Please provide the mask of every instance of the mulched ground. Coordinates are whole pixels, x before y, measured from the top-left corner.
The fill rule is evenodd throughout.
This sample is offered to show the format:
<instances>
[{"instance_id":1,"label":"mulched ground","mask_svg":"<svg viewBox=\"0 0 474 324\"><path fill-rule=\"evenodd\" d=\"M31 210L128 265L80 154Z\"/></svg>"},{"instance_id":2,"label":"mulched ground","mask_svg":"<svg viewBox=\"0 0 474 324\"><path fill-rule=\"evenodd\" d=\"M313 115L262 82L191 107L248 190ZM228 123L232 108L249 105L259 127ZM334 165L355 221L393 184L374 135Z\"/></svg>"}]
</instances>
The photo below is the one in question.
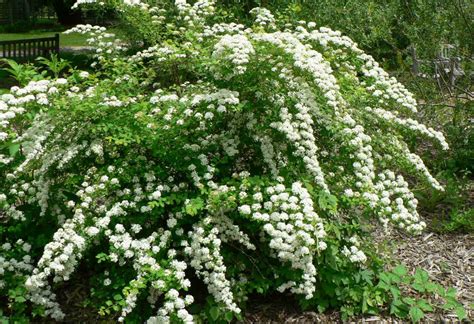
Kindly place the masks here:
<instances>
[{"instance_id":1,"label":"mulched ground","mask_svg":"<svg viewBox=\"0 0 474 324\"><path fill-rule=\"evenodd\" d=\"M410 268L420 267L428 271L432 279L446 286L452 286L457 289L459 300L466 305L474 303L474 234L454 235L443 235L432 233L428 233L417 238L407 236L399 234L394 234L393 239L404 243L400 243L394 252L394 257L401 261L406 263Z\"/></svg>"},{"instance_id":2,"label":"mulched ground","mask_svg":"<svg viewBox=\"0 0 474 324\"><path fill-rule=\"evenodd\" d=\"M455 287L458 292L458 299L468 309L474 302L474 234L447 234L425 233L421 236L415 237L394 231L387 236L381 232L376 232L373 237L378 237L378 241L382 251L387 251L387 245L392 247L393 251L388 256L405 264L410 271L414 272L417 267L425 269L430 274L430 278L446 287ZM279 299L270 301L256 301L248 312L244 323L341 323L340 314L336 312L321 314L314 312L301 312L293 302ZM366 316L353 318L346 323L405 323L407 322L387 316ZM454 314L435 314L427 314L424 321L442 323L455 323L459 322ZM468 312L468 318L474 320L474 312L471 308Z\"/></svg>"}]
</instances>

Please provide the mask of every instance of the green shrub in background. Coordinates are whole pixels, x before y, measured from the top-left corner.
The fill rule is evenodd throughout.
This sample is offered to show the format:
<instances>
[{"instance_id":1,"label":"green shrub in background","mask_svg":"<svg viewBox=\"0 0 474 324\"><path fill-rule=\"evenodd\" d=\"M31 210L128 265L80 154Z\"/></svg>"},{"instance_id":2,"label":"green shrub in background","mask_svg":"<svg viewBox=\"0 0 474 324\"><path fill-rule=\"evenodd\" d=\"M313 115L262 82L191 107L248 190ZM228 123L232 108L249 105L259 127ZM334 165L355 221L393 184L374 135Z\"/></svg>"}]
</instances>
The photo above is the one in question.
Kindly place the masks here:
<instances>
[{"instance_id":1,"label":"green shrub in background","mask_svg":"<svg viewBox=\"0 0 474 324\"><path fill-rule=\"evenodd\" d=\"M207 322L240 319L249 295L279 292L294 295L304 309L340 309L344 317L362 313L377 313L387 308L392 315L417 321L437 307L455 311L460 319L466 316L454 293L430 282L426 272L419 270L411 277L403 266L387 272L370 239L370 224L379 221L383 227L393 226L418 235L427 225L418 217L417 201L405 176L416 175L416 182L443 191L443 186L435 179L410 145L415 137L434 144L436 151L449 149L443 134L414 120L418 105L410 92L387 73L349 38L309 21L284 26L266 8L252 8L253 22L248 26L226 22L222 15L214 15L214 2L204 0L194 3L126 0L105 2L104 7L117 9L134 36L149 47L134 50L99 26L81 25L69 31L87 34L96 49L92 72L71 69L65 77L57 78L62 64L57 60L42 61L50 69L34 76L34 80L0 97L0 173L0 227L1 295L8 301L2 316L16 322L32 316L66 317L55 292L76 275L81 264L93 271L90 304L96 304L99 313L132 322ZM414 289L421 295L416 298L409 296Z\"/></svg>"},{"instance_id":2,"label":"green shrub in background","mask_svg":"<svg viewBox=\"0 0 474 324\"><path fill-rule=\"evenodd\" d=\"M221 14L236 17L249 17L248 13L251 8L261 5L272 10L284 21L295 21L299 20L314 21L320 26L325 26L342 31L346 35L358 42L361 48L369 52L380 62L385 61L388 67L400 69L400 65L409 55L409 46L415 46L418 50L418 54L423 58L432 58L437 56L441 45L445 43L456 45L463 56L470 57L474 51L474 46L472 39L474 32L472 22L474 14L474 4L467 0L456 1L430 0L407 1L403 0L382 1L368 0L357 0L353 1L339 0L280 0L276 1L254 0L244 0L232 1L222 1L225 8L220 10Z\"/></svg>"}]
</instances>

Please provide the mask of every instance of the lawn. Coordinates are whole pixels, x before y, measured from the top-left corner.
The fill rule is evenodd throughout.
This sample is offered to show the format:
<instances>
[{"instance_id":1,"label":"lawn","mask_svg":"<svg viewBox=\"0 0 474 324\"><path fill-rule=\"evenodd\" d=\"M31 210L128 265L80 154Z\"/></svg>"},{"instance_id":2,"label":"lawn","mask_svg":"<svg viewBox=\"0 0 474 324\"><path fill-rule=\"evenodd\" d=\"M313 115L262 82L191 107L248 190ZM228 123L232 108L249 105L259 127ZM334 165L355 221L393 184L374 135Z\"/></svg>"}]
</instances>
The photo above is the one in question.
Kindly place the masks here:
<instances>
[{"instance_id":1,"label":"lawn","mask_svg":"<svg viewBox=\"0 0 474 324\"><path fill-rule=\"evenodd\" d=\"M40 32L30 31L32 32L20 33L0 33L0 41L7 40L14 40L36 38L49 37L53 36L57 33L61 34L60 35L60 46L66 47L75 46L87 46L86 42L87 36L78 34L64 34L61 32Z\"/></svg>"},{"instance_id":2,"label":"lawn","mask_svg":"<svg viewBox=\"0 0 474 324\"><path fill-rule=\"evenodd\" d=\"M6 40L10 40L27 39L34 38L51 37L58 33L60 34L60 47L83 46L87 46L86 40L88 36L75 33L71 34L64 34L63 31L50 31L46 30L34 31L35 30L23 33L0 33L0 41ZM121 34L120 30L112 28L109 31L118 35Z\"/></svg>"}]
</instances>

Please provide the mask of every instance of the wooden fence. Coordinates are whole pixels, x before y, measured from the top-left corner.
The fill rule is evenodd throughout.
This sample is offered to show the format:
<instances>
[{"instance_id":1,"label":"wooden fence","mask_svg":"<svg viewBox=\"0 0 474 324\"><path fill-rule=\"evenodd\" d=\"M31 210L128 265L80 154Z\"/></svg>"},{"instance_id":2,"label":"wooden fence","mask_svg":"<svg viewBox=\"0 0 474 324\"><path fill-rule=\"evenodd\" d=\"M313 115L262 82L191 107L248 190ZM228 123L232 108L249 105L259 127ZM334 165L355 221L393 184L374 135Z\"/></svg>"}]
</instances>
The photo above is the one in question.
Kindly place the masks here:
<instances>
[{"instance_id":1,"label":"wooden fence","mask_svg":"<svg viewBox=\"0 0 474 324\"><path fill-rule=\"evenodd\" d=\"M456 86L456 80L465 75L461 65L462 58L459 56L455 56L454 46L449 44L442 44L436 59L422 60L417 57L416 49L413 45L410 49L413 63L411 69L413 74L417 76L433 78L435 79L440 90L447 90L451 94Z\"/></svg>"},{"instance_id":2,"label":"wooden fence","mask_svg":"<svg viewBox=\"0 0 474 324\"><path fill-rule=\"evenodd\" d=\"M0 58L4 58L13 59L19 61L27 61L35 58L39 56L48 56L52 53L59 53L59 34L54 35L56 36L51 37L30 39L16 40L0 41Z\"/></svg>"}]
</instances>

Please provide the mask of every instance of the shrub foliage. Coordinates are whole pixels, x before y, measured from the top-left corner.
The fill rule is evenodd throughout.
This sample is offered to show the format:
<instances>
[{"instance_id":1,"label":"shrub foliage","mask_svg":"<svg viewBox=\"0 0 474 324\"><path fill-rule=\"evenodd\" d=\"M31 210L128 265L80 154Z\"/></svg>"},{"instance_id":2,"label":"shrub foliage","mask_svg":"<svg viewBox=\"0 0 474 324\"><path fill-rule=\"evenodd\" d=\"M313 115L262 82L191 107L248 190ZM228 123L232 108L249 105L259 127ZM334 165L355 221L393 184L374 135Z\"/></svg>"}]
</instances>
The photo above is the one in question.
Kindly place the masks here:
<instances>
[{"instance_id":1,"label":"shrub foliage","mask_svg":"<svg viewBox=\"0 0 474 324\"><path fill-rule=\"evenodd\" d=\"M278 29L271 13L263 8L252 8L253 26L218 21L211 1L188 2L176 0L174 4L130 0L105 2L116 9L142 39L144 48L134 50L101 27L81 25L69 31L90 34L89 42L96 47L93 72L74 70L63 78L46 74L0 97L0 237L0 292L8 298L13 315L27 311L61 320L64 316L54 290L74 276L81 263L94 269L92 297L101 302L100 313L118 313L119 319L159 322L192 321L201 318L230 320L239 315L249 294L276 291L293 293L305 307L344 307L348 314L371 311L384 304L384 298L362 299L370 290L364 290L383 268L363 229L375 218L388 230L392 225L417 235L426 226L416 212L417 202L406 179L425 182L440 191L443 187L432 177L419 156L407 145L407 139L428 138L447 150L447 144L442 134L421 124L411 117L417 110L415 98L352 41L339 32L304 22ZM209 297L194 303L204 305L197 311L192 308L194 283L203 282ZM25 310L24 301L30 301L33 309ZM95 2L82 0L76 4Z\"/></svg>"}]
</instances>

